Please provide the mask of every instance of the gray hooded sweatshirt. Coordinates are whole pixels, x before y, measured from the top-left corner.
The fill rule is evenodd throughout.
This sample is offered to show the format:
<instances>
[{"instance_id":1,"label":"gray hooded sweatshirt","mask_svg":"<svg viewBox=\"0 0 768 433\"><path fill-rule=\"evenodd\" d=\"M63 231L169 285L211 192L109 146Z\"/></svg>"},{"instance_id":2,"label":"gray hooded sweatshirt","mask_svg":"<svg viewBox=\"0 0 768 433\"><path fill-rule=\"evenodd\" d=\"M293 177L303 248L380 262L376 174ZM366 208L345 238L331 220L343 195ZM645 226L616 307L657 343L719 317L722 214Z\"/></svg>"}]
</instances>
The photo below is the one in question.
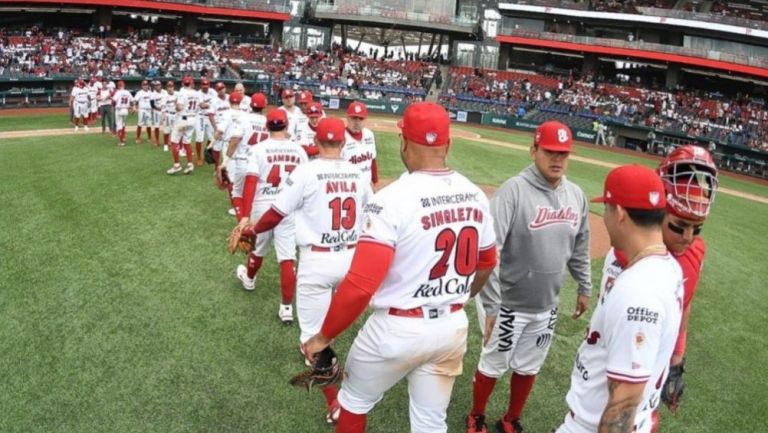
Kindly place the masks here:
<instances>
[{"instance_id":1,"label":"gray hooded sweatshirt","mask_svg":"<svg viewBox=\"0 0 768 433\"><path fill-rule=\"evenodd\" d=\"M581 188L569 181L564 176L557 188L553 188L534 165L530 165L518 175L511 178L502 185L490 202L499 253L499 263L479 295L487 315L497 315L501 306L522 312L535 313L546 311L558 306L560 289L564 282L566 266L578 284L578 293L590 296L592 286L591 277L588 212L588 201Z\"/></svg>"}]
</instances>

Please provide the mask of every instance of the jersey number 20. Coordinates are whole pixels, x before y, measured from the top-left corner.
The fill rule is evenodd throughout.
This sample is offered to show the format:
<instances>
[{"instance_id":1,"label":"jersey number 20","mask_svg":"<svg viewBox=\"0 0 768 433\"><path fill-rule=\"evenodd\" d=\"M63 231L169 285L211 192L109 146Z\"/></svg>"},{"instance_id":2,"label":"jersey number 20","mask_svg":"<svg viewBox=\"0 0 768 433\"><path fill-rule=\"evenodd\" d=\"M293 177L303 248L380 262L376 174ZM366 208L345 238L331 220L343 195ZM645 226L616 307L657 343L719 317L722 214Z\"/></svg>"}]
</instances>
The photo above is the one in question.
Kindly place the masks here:
<instances>
[{"instance_id":1,"label":"jersey number 20","mask_svg":"<svg viewBox=\"0 0 768 433\"><path fill-rule=\"evenodd\" d=\"M442 253L440 258L430 272L430 280L441 278L447 274L449 266L449 260L454 249L456 250L454 261L454 265L456 273L461 276L468 276L475 272L477 266L479 250L478 243L479 236L476 228L469 226L461 229L457 235L452 229L447 228L440 232L437 237L435 243L435 250Z\"/></svg>"}]
</instances>

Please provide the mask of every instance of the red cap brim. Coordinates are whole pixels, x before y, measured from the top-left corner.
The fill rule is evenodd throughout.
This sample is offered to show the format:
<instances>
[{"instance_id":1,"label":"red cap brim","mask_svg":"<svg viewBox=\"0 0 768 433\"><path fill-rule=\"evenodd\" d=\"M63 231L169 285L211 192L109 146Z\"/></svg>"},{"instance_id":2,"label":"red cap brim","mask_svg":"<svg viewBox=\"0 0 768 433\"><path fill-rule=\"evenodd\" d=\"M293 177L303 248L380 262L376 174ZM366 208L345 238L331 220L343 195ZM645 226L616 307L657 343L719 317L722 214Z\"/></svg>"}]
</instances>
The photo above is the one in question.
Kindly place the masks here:
<instances>
[{"instance_id":1,"label":"red cap brim","mask_svg":"<svg viewBox=\"0 0 768 433\"><path fill-rule=\"evenodd\" d=\"M599 197L597 197L590 200L590 202L595 203L607 203L607 198L603 196Z\"/></svg>"}]
</instances>

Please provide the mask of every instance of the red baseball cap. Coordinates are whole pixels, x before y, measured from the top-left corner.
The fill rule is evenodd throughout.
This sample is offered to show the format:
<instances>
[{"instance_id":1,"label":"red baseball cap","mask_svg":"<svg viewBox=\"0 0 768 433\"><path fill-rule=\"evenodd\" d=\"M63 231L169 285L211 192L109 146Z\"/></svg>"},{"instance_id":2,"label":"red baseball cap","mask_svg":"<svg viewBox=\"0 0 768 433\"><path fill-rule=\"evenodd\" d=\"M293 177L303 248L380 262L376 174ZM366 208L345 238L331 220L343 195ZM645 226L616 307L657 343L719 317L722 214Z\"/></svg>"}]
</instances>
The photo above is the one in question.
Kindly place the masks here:
<instances>
[{"instance_id":1,"label":"red baseball cap","mask_svg":"<svg viewBox=\"0 0 768 433\"><path fill-rule=\"evenodd\" d=\"M182 80L182 85L191 85L193 82L193 80L191 76L184 76Z\"/></svg>"},{"instance_id":2,"label":"red baseball cap","mask_svg":"<svg viewBox=\"0 0 768 433\"><path fill-rule=\"evenodd\" d=\"M342 120L337 118L328 117L321 120L318 124L316 130L316 139L321 142L342 142L345 138L345 124Z\"/></svg>"},{"instance_id":3,"label":"red baseball cap","mask_svg":"<svg viewBox=\"0 0 768 433\"><path fill-rule=\"evenodd\" d=\"M356 102L352 102L348 108L346 113L348 117L356 117L364 119L368 117L368 111L367 107L365 103L358 101L354 101Z\"/></svg>"},{"instance_id":4,"label":"red baseball cap","mask_svg":"<svg viewBox=\"0 0 768 433\"><path fill-rule=\"evenodd\" d=\"M205 78L204 77L201 81L201 86L210 86L210 82L209 79Z\"/></svg>"},{"instance_id":5,"label":"red baseball cap","mask_svg":"<svg viewBox=\"0 0 768 433\"><path fill-rule=\"evenodd\" d=\"M557 152L572 152L572 132L568 126L558 121L549 121L541 124L536 130L534 144L546 150Z\"/></svg>"},{"instance_id":6,"label":"red baseball cap","mask_svg":"<svg viewBox=\"0 0 768 433\"><path fill-rule=\"evenodd\" d=\"M217 82L215 86L215 89L218 90L226 89L226 85L222 82Z\"/></svg>"},{"instance_id":7,"label":"red baseball cap","mask_svg":"<svg viewBox=\"0 0 768 433\"><path fill-rule=\"evenodd\" d=\"M295 95L293 90L291 89L284 89L281 94L281 98L287 98L294 97Z\"/></svg>"},{"instance_id":8,"label":"red baseball cap","mask_svg":"<svg viewBox=\"0 0 768 433\"><path fill-rule=\"evenodd\" d=\"M398 126L402 131L402 135L407 139L418 144L429 146L442 146L447 145L450 141L450 119L447 111L440 105L430 102L417 102L408 106L405 111L402 119L398 122Z\"/></svg>"},{"instance_id":9,"label":"red baseball cap","mask_svg":"<svg viewBox=\"0 0 768 433\"><path fill-rule=\"evenodd\" d=\"M592 199L593 203L607 203L617 205L630 209L657 210L663 209L667 206L663 181L653 169L636 164L615 167L606 177L603 196Z\"/></svg>"},{"instance_id":10,"label":"red baseball cap","mask_svg":"<svg viewBox=\"0 0 768 433\"><path fill-rule=\"evenodd\" d=\"M243 97L242 93L238 92L234 92L229 95L229 102L232 104L240 104L242 101Z\"/></svg>"},{"instance_id":11,"label":"red baseball cap","mask_svg":"<svg viewBox=\"0 0 768 433\"><path fill-rule=\"evenodd\" d=\"M322 117L323 113L323 108L321 103L317 102L311 102L308 107L306 115L311 118L316 117Z\"/></svg>"},{"instance_id":12,"label":"red baseball cap","mask_svg":"<svg viewBox=\"0 0 768 433\"><path fill-rule=\"evenodd\" d=\"M299 102L302 103L311 103L313 98L313 95L311 91L307 90L304 91L299 93Z\"/></svg>"},{"instance_id":13,"label":"red baseball cap","mask_svg":"<svg viewBox=\"0 0 768 433\"><path fill-rule=\"evenodd\" d=\"M267 100L265 95L259 92L257 92L252 95L250 99L250 103L251 107L256 108L265 108L267 104Z\"/></svg>"},{"instance_id":14,"label":"red baseball cap","mask_svg":"<svg viewBox=\"0 0 768 433\"><path fill-rule=\"evenodd\" d=\"M272 109L267 115L267 122L276 126L282 124L287 124L288 121L287 114L284 110L278 109Z\"/></svg>"}]
</instances>

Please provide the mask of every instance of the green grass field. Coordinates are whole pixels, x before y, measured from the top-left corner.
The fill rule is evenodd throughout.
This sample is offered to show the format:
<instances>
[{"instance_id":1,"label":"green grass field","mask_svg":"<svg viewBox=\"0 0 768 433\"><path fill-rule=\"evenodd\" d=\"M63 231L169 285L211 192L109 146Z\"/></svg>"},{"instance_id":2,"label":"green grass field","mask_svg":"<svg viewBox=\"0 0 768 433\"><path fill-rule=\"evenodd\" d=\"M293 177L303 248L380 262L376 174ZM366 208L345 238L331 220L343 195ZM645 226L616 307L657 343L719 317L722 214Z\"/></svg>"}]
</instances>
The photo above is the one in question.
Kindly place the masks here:
<instances>
[{"instance_id":1,"label":"green grass field","mask_svg":"<svg viewBox=\"0 0 768 433\"><path fill-rule=\"evenodd\" d=\"M266 259L254 292L244 292L232 271L243 257L226 255L224 240L233 224L225 194L214 187L210 166L186 176L166 176L170 156L147 145L117 147L114 139L98 135L69 135L52 141L50 137L0 140L0 327L0 432L326 432L322 395L289 387L287 379L304 368L297 349L298 327L282 327L276 316L279 297L277 269L273 255ZM693 312L688 341L685 401L677 417L662 414L662 432L768 432L767 383L760 369L768 358L768 338L761 330L768 302L764 287L768 206L721 194L703 234L710 247ZM564 400L575 353L589 319L570 320L575 294L571 282L563 291L558 335L523 416L527 433L548 433L560 423L567 409ZM479 183L497 185L529 163L527 152L456 139L449 164ZM392 433L409 432L406 387L402 383L389 392L369 417L369 432ZM463 432L463 419L470 406L472 377L479 355L480 331L473 325L463 375L457 380L449 413L450 432ZM380 171L392 178L404 171L397 153L397 134L377 133ZM568 175L591 196L598 195L608 169L573 161ZM505 411L509 387L500 381L488 409L493 420ZM334 346L344 356L356 332L358 325L340 337ZM487 137L528 144L530 135L493 133ZM41 118L14 119L14 129L29 123L43 129ZM592 149L589 156L619 162L616 155ZM597 285L602 262L596 259L593 278ZM466 307L474 325L474 305ZM61 115L55 127L68 126ZM10 124L0 118L0 131Z\"/></svg>"}]
</instances>

